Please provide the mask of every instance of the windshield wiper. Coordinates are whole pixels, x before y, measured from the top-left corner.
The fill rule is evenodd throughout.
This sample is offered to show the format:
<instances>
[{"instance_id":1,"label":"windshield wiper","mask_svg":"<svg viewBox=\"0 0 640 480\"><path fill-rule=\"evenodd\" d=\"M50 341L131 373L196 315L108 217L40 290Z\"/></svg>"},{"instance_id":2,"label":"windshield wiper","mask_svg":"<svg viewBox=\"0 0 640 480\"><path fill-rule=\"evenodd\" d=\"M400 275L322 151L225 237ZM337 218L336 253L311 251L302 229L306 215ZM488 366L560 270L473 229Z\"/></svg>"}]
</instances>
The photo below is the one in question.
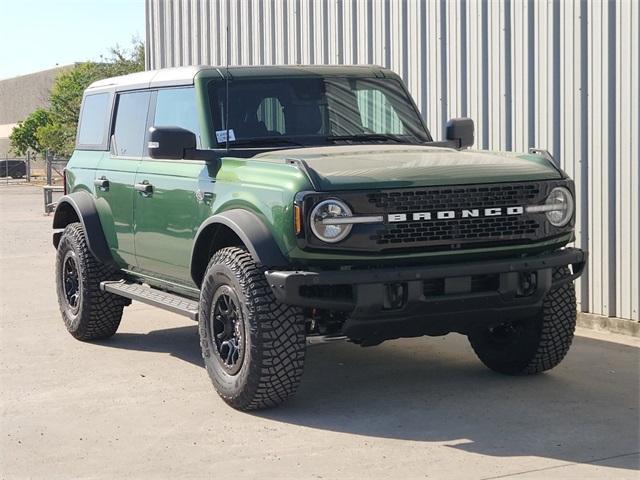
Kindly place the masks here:
<instances>
[{"instance_id":1,"label":"windshield wiper","mask_svg":"<svg viewBox=\"0 0 640 480\"><path fill-rule=\"evenodd\" d=\"M277 145L281 145L304 146L303 144L295 141L284 138L276 137L256 137L252 138L240 139L228 142L230 147L244 146ZM220 146L224 147L226 142L221 142Z\"/></svg>"},{"instance_id":2,"label":"windshield wiper","mask_svg":"<svg viewBox=\"0 0 640 480\"><path fill-rule=\"evenodd\" d=\"M369 140L374 141L391 141L399 143L413 143L408 140L400 138L394 135L390 134L375 134L370 134L342 135L335 135L327 136L326 139L330 141L342 140L349 141L365 141Z\"/></svg>"}]
</instances>

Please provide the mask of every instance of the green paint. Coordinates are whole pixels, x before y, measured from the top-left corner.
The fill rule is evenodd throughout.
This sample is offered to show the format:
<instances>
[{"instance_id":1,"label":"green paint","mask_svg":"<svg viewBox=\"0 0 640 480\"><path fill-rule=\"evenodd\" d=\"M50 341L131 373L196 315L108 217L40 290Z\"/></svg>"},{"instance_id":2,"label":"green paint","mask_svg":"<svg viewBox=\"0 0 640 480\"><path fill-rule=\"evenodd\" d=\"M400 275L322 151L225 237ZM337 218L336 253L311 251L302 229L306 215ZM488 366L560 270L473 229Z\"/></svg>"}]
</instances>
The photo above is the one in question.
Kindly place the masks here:
<instances>
[{"instance_id":1,"label":"green paint","mask_svg":"<svg viewBox=\"0 0 640 480\"><path fill-rule=\"evenodd\" d=\"M287 158L299 158L307 161L310 166L321 175L321 190L333 191L343 190L452 185L560 179L561 175L548 161L539 157L514 154L482 151L466 151L424 146L396 145L352 145L298 149L275 152L260 155L255 158L271 161L283 161Z\"/></svg>"},{"instance_id":2,"label":"green paint","mask_svg":"<svg viewBox=\"0 0 640 480\"><path fill-rule=\"evenodd\" d=\"M293 203L296 193L313 189L306 176L297 166L286 163L289 158L303 159L319 174L320 191L334 191L559 179L561 175L556 168L540 156L480 151L459 151L437 147L382 144L361 144L275 151L259 155L251 159L223 158L217 173L213 163L191 160L156 160L148 158L117 158L109 152L75 151L68 165L67 176L71 191L87 191L94 196L102 225L114 258L121 268L147 282L164 286L193 296L198 294L190 277L190 262L196 231L212 215L239 207L255 213L267 226L284 255L296 264L314 267L368 264L396 264L418 262L456 262L488 257L512 256L559 248L572 240L573 234L531 245L509 246L457 251L398 253L380 255L323 253L304 251L296 245L293 222ZM220 73L213 68L196 74L195 85L203 149L216 146L207 89L212 78L220 82ZM326 70L297 67L235 70L233 76L328 75ZM379 76L380 69L366 67L356 70L347 67L330 69L331 75ZM133 188L144 181L154 185L153 194L147 198ZM110 181L109 190L97 190L93 181L104 176Z\"/></svg>"}]
</instances>

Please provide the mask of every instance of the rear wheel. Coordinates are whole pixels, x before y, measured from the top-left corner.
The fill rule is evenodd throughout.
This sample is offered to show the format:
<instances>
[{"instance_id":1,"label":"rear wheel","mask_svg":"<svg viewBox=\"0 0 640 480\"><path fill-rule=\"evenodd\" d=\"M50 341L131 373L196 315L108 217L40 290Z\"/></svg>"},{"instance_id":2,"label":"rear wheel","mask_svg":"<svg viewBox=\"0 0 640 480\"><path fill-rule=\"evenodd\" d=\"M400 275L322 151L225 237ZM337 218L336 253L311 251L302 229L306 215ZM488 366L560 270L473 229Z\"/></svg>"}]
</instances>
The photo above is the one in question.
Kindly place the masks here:
<instances>
[{"instance_id":1,"label":"rear wheel","mask_svg":"<svg viewBox=\"0 0 640 480\"><path fill-rule=\"evenodd\" d=\"M536 374L553 368L559 364L567 354L573 339L576 323L576 302L574 284L569 282L547 293L541 311L532 317L524 320L505 323L493 328L477 331L469 334L470 344L481 361L489 368L500 373L516 375L521 374ZM554 270L554 281L570 274L567 267Z\"/></svg>"},{"instance_id":2,"label":"rear wheel","mask_svg":"<svg viewBox=\"0 0 640 480\"><path fill-rule=\"evenodd\" d=\"M94 257L88 248L83 228L80 223L72 223L65 228L58 246L56 264L56 278L58 301L63 320L67 329L76 339L85 341L107 338L115 334L121 320L124 306L130 303L127 299L100 290L100 282L119 279L118 270L102 263Z\"/></svg>"},{"instance_id":3,"label":"rear wheel","mask_svg":"<svg viewBox=\"0 0 640 480\"><path fill-rule=\"evenodd\" d=\"M302 376L306 344L305 326L301 309L277 303L263 273L257 266L249 253L237 247L220 249L211 259L204 277L200 296L199 328L203 358L208 373L217 392L232 407L243 410L258 409L277 405L294 394Z\"/></svg>"}]
</instances>

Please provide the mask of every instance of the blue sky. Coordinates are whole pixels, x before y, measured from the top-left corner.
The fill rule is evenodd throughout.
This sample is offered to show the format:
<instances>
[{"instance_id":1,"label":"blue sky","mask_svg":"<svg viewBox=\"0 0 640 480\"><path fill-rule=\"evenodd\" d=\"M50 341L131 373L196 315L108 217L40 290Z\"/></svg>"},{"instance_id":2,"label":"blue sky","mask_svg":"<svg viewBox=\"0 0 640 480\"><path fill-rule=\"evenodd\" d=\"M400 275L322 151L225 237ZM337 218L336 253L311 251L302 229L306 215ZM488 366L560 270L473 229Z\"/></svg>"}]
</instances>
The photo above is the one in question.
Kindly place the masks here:
<instances>
[{"instance_id":1,"label":"blue sky","mask_svg":"<svg viewBox=\"0 0 640 480\"><path fill-rule=\"evenodd\" d=\"M117 44L128 48L134 35L144 40L145 29L144 22L144 0L0 0L0 79L8 78L79 61L99 60L101 55L107 55L109 48Z\"/></svg>"}]
</instances>

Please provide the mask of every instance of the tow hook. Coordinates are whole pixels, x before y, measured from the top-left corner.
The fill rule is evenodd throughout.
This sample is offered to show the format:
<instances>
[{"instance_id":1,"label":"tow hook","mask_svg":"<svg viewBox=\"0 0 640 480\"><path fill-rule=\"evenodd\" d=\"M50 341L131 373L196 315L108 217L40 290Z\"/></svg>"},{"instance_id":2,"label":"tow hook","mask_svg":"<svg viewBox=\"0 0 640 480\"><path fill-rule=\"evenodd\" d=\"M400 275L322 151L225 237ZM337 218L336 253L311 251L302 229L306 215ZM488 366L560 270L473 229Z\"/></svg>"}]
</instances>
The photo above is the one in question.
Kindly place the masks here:
<instances>
[{"instance_id":1,"label":"tow hook","mask_svg":"<svg viewBox=\"0 0 640 480\"><path fill-rule=\"evenodd\" d=\"M404 282L400 283L394 283L386 284L386 289L384 301L384 310L394 310L402 308L406 302L407 298L407 284Z\"/></svg>"},{"instance_id":2,"label":"tow hook","mask_svg":"<svg viewBox=\"0 0 640 480\"><path fill-rule=\"evenodd\" d=\"M517 291L518 296L523 297L529 296L533 294L537 289L537 276L535 272L521 272L520 275L518 293Z\"/></svg>"}]
</instances>

